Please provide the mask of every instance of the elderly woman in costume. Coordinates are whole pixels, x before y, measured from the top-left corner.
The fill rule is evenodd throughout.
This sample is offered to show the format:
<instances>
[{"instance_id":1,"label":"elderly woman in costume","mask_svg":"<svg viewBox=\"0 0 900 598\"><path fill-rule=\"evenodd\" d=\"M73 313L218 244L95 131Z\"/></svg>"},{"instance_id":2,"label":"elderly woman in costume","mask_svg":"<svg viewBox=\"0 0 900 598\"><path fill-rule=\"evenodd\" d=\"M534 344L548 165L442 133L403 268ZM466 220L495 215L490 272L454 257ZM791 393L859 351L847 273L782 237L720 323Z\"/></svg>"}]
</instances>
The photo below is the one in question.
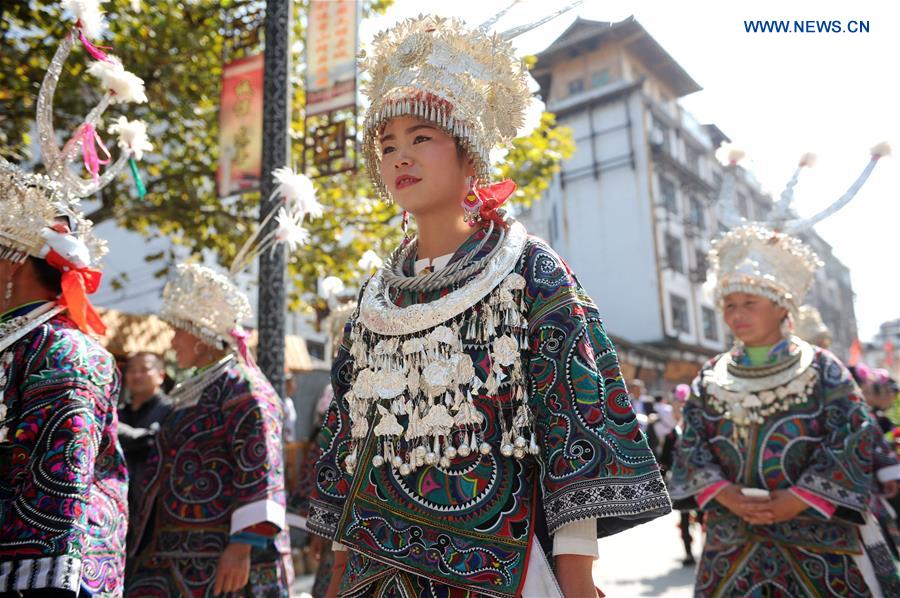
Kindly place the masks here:
<instances>
[{"instance_id":1,"label":"elderly woman in costume","mask_svg":"<svg viewBox=\"0 0 900 598\"><path fill-rule=\"evenodd\" d=\"M179 266L178 276L165 287L161 317L177 329L172 343L180 368L196 368L196 374L172 389L173 411L162 424L147 466L147 486L140 509L133 517L133 545L137 547L127 591L129 596L205 596L227 592L237 595L287 596L291 576L285 518L284 481L281 432L283 415L280 398L251 359L245 345L246 333L239 324L252 315L246 295L225 275L206 267L192 264Z\"/></svg>"},{"instance_id":2,"label":"elderly woman in costume","mask_svg":"<svg viewBox=\"0 0 900 598\"><path fill-rule=\"evenodd\" d=\"M696 596L900 596L900 582L870 508L873 470L872 454L876 431L860 392L847 369L830 352L790 334L790 326L820 264L814 253L797 239L756 224L747 224L728 233L716 243L709 257L717 279L716 294L726 323L738 341L733 349L712 359L700 372L684 409L684 430L675 461L671 494L677 508L701 508L706 514L707 533L696 581Z\"/></svg>"},{"instance_id":3,"label":"elderly woman in costume","mask_svg":"<svg viewBox=\"0 0 900 598\"><path fill-rule=\"evenodd\" d=\"M109 130L119 132L120 157L102 173L93 153L100 116L111 102L144 102L143 82L89 43L102 20L96 3L89 0L68 6L77 21L54 55L40 89L37 105L37 128L46 174L29 174L0 158L0 433L0 596L71 597L88 595L113 596L122 595L127 517L127 474L124 457L116 437L119 378L114 359L96 340L106 329L86 296L96 291L102 278L97 264L106 251L105 243L93 235L91 222L83 218L79 205L80 198L92 196L114 179L130 160L150 148L143 123L121 117ZM97 59L86 71L100 79L106 93L63 148L58 147L52 112L53 99L63 63L75 48ZM82 178L71 166L81 148L90 177Z\"/></svg>"},{"instance_id":4,"label":"elderly woman in costume","mask_svg":"<svg viewBox=\"0 0 900 598\"><path fill-rule=\"evenodd\" d=\"M180 367L195 367L195 374L172 390L173 409L157 434L155 452L148 462L148 489L132 528L131 545L136 546L128 587L128 596L206 596L223 593L242 596L287 597L293 576L286 520L282 430L284 418L283 402L254 362L247 345L249 334L241 324L252 316L249 300L233 280L263 252L283 243L295 249L308 235L301 225L306 216L322 213L310 180L283 167L274 173L278 186L273 194L282 196L238 252L227 274L197 264L181 264L176 278L164 290L161 317L177 330L172 342Z\"/></svg>"},{"instance_id":5,"label":"elderly woman in costume","mask_svg":"<svg viewBox=\"0 0 900 598\"><path fill-rule=\"evenodd\" d=\"M613 347L604 331L598 308L585 293L564 261L544 242L531 236L499 207L516 188L510 180L489 185L489 150L514 136L530 99L524 68L503 36L467 29L459 21L422 17L405 21L376 38L374 50L364 66L372 75L363 140L370 179L383 199L392 199L415 218L418 236L403 243L365 285L331 372L335 394L320 437L321 454L307 520L310 530L337 542L336 567L329 595L454 596L594 596L596 591L590 575L598 539L671 511L670 503L654 458L637 423Z\"/></svg>"}]
</instances>

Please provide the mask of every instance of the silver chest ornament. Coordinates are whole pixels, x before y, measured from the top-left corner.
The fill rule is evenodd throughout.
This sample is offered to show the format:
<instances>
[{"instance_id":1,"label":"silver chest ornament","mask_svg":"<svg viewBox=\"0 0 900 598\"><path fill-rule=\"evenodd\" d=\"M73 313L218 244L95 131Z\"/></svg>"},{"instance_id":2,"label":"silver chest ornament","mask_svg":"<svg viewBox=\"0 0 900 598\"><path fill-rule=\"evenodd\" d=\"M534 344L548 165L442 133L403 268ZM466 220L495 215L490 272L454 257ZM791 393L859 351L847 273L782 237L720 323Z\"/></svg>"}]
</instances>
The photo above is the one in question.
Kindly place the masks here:
<instances>
[{"instance_id":1,"label":"silver chest ornament","mask_svg":"<svg viewBox=\"0 0 900 598\"><path fill-rule=\"evenodd\" d=\"M349 407L352 447L343 464L350 474L358 464L359 447L371 433L377 438L373 466L391 466L405 476L424 466L451 467L454 461L478 453L488 456L495 449L485 439L485 418L474 402L477 395L494 401L503 385L512 405L505 410L496 401L501 437L498 450L502 456L522 459L539 452L533 428L533 415L529 407L521 355L527 342L527 322L524 313L525 278L513 271L527 239L523 227L515 222L497 254L484 270L463 286L432 302L399 308L387 298L386 287L377 272L363 294L357 319L352 323L350 352L354 365L352 388L343 395ZM482 379L465 348L487 348L490 367Z\"/></svg>"}]
</instances>

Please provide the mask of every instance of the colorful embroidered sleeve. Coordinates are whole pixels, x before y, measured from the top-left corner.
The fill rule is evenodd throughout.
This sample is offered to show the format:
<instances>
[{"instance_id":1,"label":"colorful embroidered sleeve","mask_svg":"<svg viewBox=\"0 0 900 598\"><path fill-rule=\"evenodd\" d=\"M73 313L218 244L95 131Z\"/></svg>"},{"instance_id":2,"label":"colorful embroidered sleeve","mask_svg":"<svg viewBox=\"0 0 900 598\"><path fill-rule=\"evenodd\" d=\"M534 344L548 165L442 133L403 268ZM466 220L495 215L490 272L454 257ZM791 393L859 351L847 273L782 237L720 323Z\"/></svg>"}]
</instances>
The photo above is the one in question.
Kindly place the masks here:
<instances>
[{"instance_id":1,"label":"colorful embroidered sleeve","mask_svg":"<svg viewBox=\"0 0 900 598\"><path fill-rule=\"evenodd\" d=\"M542 450L543 472L543 498L548 530L551 534L566 523L596 517L599 537L609 535L669 512L671 507L657 464L640 429L620 371L614 347L606 335L597 308L581 287L564 261L542 242L534 240L525 249L523 275L526 279L529 331L529 393Z\"/></svg>"},{"instance_id":2,"label":"colorful embroidered sleeve","mask_svg":"<svg viewBox=\"0 0 900 598\"><path fill-rule=\"evenodd\" d=\"M350 346L349 338L351 326L349 322L345 328L342 343L332 368L332 384L334 391L334 398L325 414L323 426L317 438L319 459L316 465L315 480L309 506L307 525L309 531L330 539L335 537L344 502L350 489L351 478L340 465L349 452L350 436L349 407L343 397L352 386L353 363L349 352Z\"/></svg>"},{"instance_id":3,"label":"colorful embroidered sleeve","mask_svg":"<svg viewBox=\"0 0 900 598\"><path fill-rule=\"evenodd\" d=\"M704 421L702 400L700 394L700 375L692 383L692 394L685 403L683 410L683 432L677 445L674 460L670 490L675 507L683 510L705 508L724 485L733 481L724 472L710 448L710 441ZM712 367L713 362L709 362L702 370Z\"/></svg>"},{"instance_id":4,"label":"colorful embroidered sleeve","mask_svg":"<svg viewBox=\"0 0 900 598\"><path fill-rule=\"evenodd\" d=\"M6 374L12 385L6 387L4 398L17 416L7 446L0 447L0 591L53 588L78 593L83 585L92 592L121 592L126 508L124 503L127 476L115 436L118 379L112 356L77 333L55 330L47 324L5 356Z\"/></svg>"},{"instance_id":5,"label":"colorful embroidered sleeve","mask_svg":"<svg viewBox=\"0 0 900 598\"><path fill-rule=\"evenodd\" d=\"M875 425L870 418L867 407L849 372L840 361L827 351L819 350L816 366L819 370L819 391L822 395L823 420L825 424L825 437L813 453L810 463L795 482L796 486L837 506L834 516L861 523L861 515L867 511L873 472L873 429Z\"/></svg>"},{"instance_id":6,"label":"colorful embroidered sleeve","mask_svg":"<svg viewBox=\"0 0 900 598\"><path fill-rule=\"evenodd\" d=\"M226 428L230 433L232 450L236 465L234 479L236 505L231 517L231 535L243 532L273 537L280 530L287 528L285 506L284 471L282 455L282 417L280 401L261 373L239 365L228 380L234 380L236 375L241 378L231 384L230 396L225 400Z\"/></svg>"}]
</instances>

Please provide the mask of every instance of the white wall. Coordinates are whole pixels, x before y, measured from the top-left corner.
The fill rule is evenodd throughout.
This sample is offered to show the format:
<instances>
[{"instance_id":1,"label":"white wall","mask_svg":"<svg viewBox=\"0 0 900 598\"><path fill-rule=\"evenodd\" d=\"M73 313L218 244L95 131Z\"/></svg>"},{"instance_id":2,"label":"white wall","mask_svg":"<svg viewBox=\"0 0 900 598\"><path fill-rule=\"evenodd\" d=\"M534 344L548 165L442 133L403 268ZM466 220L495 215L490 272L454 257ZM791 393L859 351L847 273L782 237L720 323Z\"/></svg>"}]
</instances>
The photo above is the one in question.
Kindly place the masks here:
<instances>
[{"instance_id":1,"label":"white wall","mask_svg":"<svg viewBox=\"0 0 900 598\"><path fill-rule=\"evenodd\" d=\"M559 221L558 237L547 239L572 267L586 290L596 302L609 332L636 342L655 341L661 338L662 328L648 189L646 172L648 168L639 94L633 92L628 99L624 98L593 108L594 130L602 131L625 125L627 121L626 102L631 110L631 143L635 153L635 168L623 159L623 164L600 171L599 181L590 172L561 188L559 176L555 177L545 198L536 204L522 219L533 231L548 231L554 207ZM589 122L586 111L558 117L559 125L571 127L577 145L574 155L562 166L567 173L592 165ZM627 155L629 144L628 128L598 134L594 141L597 161L601 163Z\"/></svg>"}]
</instances>

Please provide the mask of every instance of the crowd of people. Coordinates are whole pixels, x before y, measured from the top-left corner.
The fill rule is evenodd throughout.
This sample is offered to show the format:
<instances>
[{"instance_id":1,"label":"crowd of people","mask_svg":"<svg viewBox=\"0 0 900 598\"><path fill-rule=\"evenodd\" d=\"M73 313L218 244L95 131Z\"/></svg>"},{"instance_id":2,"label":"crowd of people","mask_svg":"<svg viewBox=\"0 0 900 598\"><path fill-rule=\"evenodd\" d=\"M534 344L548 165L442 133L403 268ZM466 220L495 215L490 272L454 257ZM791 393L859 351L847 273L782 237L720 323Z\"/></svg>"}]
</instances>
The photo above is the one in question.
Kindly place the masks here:
<instances>
[{"instance_id":1,"label":"crowd of people","mask_svg":"<svg viewBox=\"0 0 900 598\"><path fill-rule=\"evenodd\" d=\"M809 221L740 222L722 234L709 255L717 304L736 341L733 348L709 360L694 379L654 397L639 379L627 384L598 308L562 257L501 207L517 188L512 181L491 182L491 151L513 138L531 99L526 70L515 54L507 35L429 15L406 20L377 37L362 66L370 79L361 145L374 192L400 206L404 241L366 282L338 329L330 389L287 516L284 437L294 432L289 407L258 368L248 347L251 304L234 279L260 254L297 237L305 217L320 211L308 178L279 170L277 232L252 232L228 270L183 262L165 288L160 316L175 330L171 350L186 378L167 390L163 356L139 352L127 361L123 404L115 361L98 340L105 326L87 298L99 286L102 249L78 202L112 180L86 157L91 179L76 177L69 165L79 144L88 157L93 129L109 101L141 101L140 81L90 43L90 1L72 5L79 20L51 64L37 103L46 174L35 175L0 161L0 568L0 596L289 596L293 579L288 520L316 538L309 546L322 554L315 591L320 596L512 597L603 596L591 577L600 539L679 510L686 566L697 566L697 596L899 596L896 511L900 465L888 414L899 388L886 372L857 363L850 370L827 349L827 338L811 337L800 324L819 259L797 236ZM51 113L56 80L78 39L110 93L77 130L78 143L57 148ZM121 122L122 165L146 148L143 128ZM703 546L696 562L691 522L704 525Z\"/></svg>"}]
</instances>

